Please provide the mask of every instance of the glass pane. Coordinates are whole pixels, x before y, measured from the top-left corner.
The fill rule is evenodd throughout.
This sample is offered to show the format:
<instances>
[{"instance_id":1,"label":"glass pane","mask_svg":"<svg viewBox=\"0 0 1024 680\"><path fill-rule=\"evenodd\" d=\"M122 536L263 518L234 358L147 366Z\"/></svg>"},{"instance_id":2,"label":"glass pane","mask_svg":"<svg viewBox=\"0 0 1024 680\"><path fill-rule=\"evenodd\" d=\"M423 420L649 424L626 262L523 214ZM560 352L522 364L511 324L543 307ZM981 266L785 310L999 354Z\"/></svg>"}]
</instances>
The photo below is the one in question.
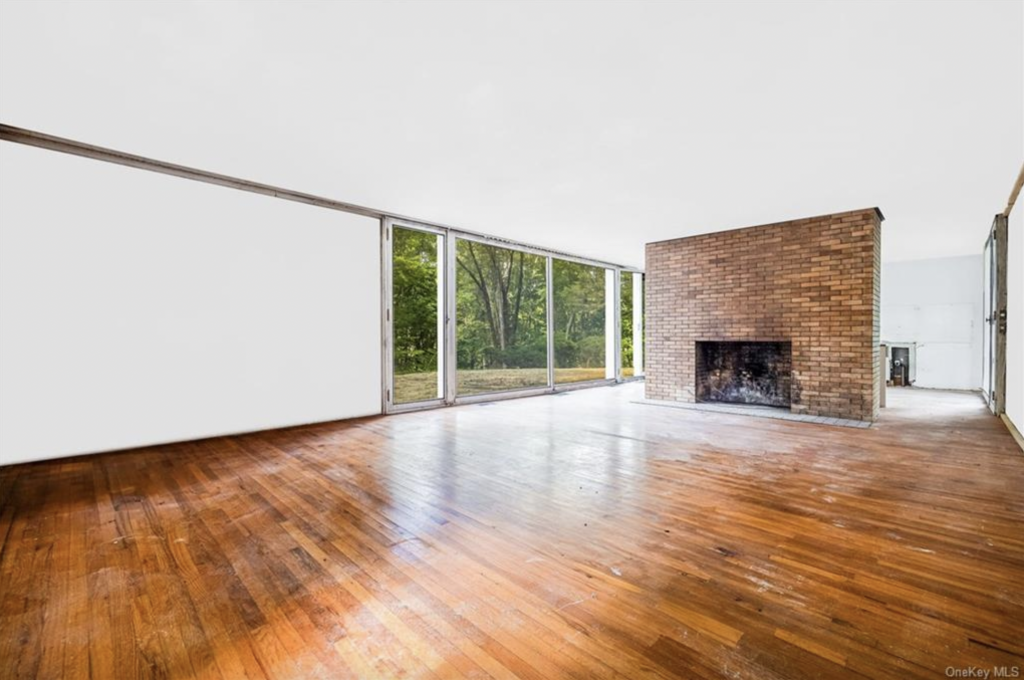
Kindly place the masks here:
<instances>
[{"instance_id":1,"label":"glass pane","mask_svg":"<svg viewBox=\"0 0 1024 680\"><path fill-rule=\"evenodd\" d=\"M621 376L631 378L634 374L633 329L633 274L629 272L620 272L620 293L621 361Z\"/></svg>"},{"instance_id":2,"label":"glass pane","mask_svg":"<svg viewBox=\"0 0 1024 680\"><path fill-rule=\"evenodd\" d=\"M392 286L394 379L392 401L398 404L438 399L443 397L443 346L438 310L443 307L443 279L439 262L443 262L443 236L432 233L394 227L392 237Z\"/></svg>"},{"instance_id":3,"label":"glass pane","mask_svg":"<svg viewBox=\"0 0 1024 680\"><path fill-rule=\"evenodd\" d=\"M645 373L646 341L646 296L645 292L646 280L645 274L640 274L640 298L637 302L640 306L640 360L637 365L642 375Z\"/></svg>"},{"instance_id":4,"label":"glass pane","mask_svg":"<svg viewBox=\"0 0 1024 680\"><path fill-rule=\"evenodd\" d=\"M606 354L605 337L605 316L606 278L605 269L561 260L553 259L553 288L555 363L555 383L565 383L604 379Z\"/></svg>"},{"instance_id":5,"label":"glass pane","mask_svg":"<svg viewBox=\"0 0 1024 680\"><path fill-rule=\"evenodd\" d=\"M546 257L461 239L456 244L457 356L457 394L468 395L511 390L547 385Z\"/></svg>"}]
</instances>

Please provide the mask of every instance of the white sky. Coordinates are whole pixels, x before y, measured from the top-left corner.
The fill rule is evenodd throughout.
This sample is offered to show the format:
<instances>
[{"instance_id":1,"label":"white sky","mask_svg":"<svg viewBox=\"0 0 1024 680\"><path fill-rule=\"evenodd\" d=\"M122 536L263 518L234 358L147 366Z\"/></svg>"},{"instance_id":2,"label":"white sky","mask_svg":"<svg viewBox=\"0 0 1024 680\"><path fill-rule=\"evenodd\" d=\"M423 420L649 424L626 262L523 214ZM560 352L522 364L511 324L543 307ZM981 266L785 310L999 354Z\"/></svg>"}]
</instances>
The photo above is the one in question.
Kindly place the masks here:
<instances>
[{"instance_id":1,"label":"white sky","mask_svg":"<svg viewBox=\"0 0 1024 680\"><path fill-rule=\"evenodd\" d=\"M625 264L641 265L647 241L876 205L886 214L884 260L898 260L978 253L994 213L1002 210L1024 156L1024 3L1018 1L757 3L583 2L307 3L21 1L0 0L0 122Z\"/></svg>"}]
</instances>

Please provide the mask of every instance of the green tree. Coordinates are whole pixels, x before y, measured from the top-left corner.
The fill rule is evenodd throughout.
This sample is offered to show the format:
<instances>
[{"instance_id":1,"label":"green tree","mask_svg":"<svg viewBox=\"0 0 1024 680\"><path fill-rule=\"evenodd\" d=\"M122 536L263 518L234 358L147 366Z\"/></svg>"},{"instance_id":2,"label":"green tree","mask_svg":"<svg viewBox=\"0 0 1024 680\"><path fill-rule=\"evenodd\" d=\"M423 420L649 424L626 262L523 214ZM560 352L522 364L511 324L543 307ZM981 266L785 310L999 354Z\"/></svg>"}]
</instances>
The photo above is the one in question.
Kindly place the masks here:
<instances>
[{"instance_id":1,"label":"green tree","mask_svg":"<svg viewBox=\"0 0 1024 680\"><path fill-rule=\"evenodd\" d=\"M554 301L556 365L560 367L600 367L605 365L605 269L557 259L553 262L553 295Z\"/></svg>"},{"instance_id":2,"label":"green tree","mask_svg":"<svg viewBox=\"0 0 1024 680\"><path fill-rule=\"evenodd\" d=\"M621 332L621 348L622 366L624 370L633 368L633 274L628 272L622 272L620 277L621 293L621 302L620 306L621 312L620 322Z\"/></svg>"},{"instance_id":3,"label":"green tree","mask_svg":"<svg viewBox=\"0 0 1024 680\"><path fill-rule=\"evenodd\" d=\"M459 367L465 369L541 367L546 366L545 258L523 252L462 239L457 243L457 302Z\"/></svg>"},{"instance_id":4,"label":"green tree","mask_svg":"<svg viewBox=\"0 0 1024 680\"><path fill-rule=\"evenodd\" d=\"M547 363L546 257L459 238L456 248L456 300L458 369L467 370L501 368L545 368ZM436 372L438 356L438 270L437 234L397 228L393 232L393 293L395 374ZM563 368L599 368L605 366L605 269L554 258L552 272L556 366ZM632 287L623 279L623 364L632 362Z\"/></svg>"},{"instance_id":5,"label":"green tree","mask_svg":"<svg viewBox=\"0 0 1024 680\"><path fill-rule=\"evenodd\" d=\"M437 236L431 233L395 228L393 232L392 254L393 262L392 274L393 304L393 343L395 374L401 374L436 371L438 355L437 322Z\"/></svg>"}]
</instances>

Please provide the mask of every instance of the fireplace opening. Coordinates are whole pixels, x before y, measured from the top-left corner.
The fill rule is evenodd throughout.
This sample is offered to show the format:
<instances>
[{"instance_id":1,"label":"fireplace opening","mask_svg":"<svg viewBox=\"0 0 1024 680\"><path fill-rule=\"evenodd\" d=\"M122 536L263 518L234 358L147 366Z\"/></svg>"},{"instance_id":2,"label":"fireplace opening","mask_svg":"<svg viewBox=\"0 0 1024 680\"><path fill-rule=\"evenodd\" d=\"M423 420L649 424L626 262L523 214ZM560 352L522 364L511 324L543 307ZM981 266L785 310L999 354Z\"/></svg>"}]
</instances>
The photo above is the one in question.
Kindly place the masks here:
<instances>
[{"instance_id":1,"label":"fireplace opening","mask_svg":"<svg viewBox=\"0 0 1024 680\"><path fill-rule=\"evenodd\" d=\"M792 361L791 342L771 342L697 341L696 346L696 401L701 402L719 402L762 405L789 408L791 404Z\"/></svg>"}]
</instances>

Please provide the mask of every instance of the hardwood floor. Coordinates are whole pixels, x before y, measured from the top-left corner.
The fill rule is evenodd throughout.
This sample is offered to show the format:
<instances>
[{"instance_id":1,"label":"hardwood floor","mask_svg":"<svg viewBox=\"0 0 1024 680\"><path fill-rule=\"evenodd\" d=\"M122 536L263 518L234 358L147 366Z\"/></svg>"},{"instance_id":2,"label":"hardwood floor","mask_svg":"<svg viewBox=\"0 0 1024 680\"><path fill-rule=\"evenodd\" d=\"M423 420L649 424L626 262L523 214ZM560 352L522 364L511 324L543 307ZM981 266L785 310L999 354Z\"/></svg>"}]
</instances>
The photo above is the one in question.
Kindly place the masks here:
<instances>
[{"instance_id":1,"label":"hardwood floor","mask_svg":"<svg viewBox=\"0 0 1024 680\"><path fill-rule=\"evenodd\" d=\"M751 678L946 677L946 668L1024 668L1024 457L998 419L986 415L977 395L892 389L881 423L862 430L636 405L643 386L635 384L506 402L307 427L0 469L0 676L16 678L237 677Z\"/></svg>"}]
</instances>

